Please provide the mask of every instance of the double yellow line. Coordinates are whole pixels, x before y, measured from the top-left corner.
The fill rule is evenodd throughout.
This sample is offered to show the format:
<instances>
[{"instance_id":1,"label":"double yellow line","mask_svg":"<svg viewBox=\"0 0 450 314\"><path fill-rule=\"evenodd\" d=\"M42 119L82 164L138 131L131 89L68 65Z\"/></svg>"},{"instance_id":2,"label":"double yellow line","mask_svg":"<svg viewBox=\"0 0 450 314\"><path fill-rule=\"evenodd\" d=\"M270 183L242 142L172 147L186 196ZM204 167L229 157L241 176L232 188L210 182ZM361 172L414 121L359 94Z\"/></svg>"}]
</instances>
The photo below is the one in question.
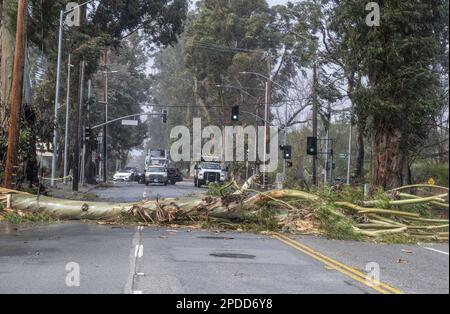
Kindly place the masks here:
<instances>
[{"instance_id":1,"label":"double yellow line","mask_svg":"<svg viewBox=\"0 0 450 314\"><path fill-rule=\"evenodd\" d=\"M278 233L274 233L273 236L274 238L299 251L323 263L329 267L369 287L382 294L403 294L402 292L386 284L377 281L360 272L353 268L349 267L322 254L282 234Z\"/></svg>"}]
</instances>

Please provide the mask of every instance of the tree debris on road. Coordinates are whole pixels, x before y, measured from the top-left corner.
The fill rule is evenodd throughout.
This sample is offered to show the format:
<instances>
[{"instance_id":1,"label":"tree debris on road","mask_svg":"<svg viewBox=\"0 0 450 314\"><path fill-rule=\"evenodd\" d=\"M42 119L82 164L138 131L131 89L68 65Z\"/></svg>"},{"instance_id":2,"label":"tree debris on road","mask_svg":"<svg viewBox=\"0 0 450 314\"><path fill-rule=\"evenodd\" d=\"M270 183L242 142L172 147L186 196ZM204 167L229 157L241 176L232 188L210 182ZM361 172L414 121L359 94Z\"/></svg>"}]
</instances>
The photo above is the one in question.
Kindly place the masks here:
<instances>
[{"instance_id":1,"label":"tree debris on road","mask_svg":"<svg viewBox=\"0 0 450 314\"><path fill-rule=\"evenodd\" d=\"M206 197L202 199L194 197L188 197L177 200L155 200L138 203L115 204L104 202L86 202L63 200L46 197L38 198L34 195L10 190L0 189L0 200L4 209L0 212L0 216L7 213L5 200L10 197L13 211L20 215L24 213L33 214L37 213L50 215L58 219L81 220L92 220L106 222L114 222L120 217L127 217L137 223L150 224L160 224L213 222L226 227L239 228L241 223L250 220L258 222L265 210L270 209L273 217L276 221L277 228L286 232L326 234L339 239L344 231L356 237L379 239L390 236L404 236L417 241L448 241L449 220L431 215L431 209L441 209L448 205L448 193L431 196L422 196L403 193L399 191L418 189L437 190L432 186L419 186L407 187L388 192L369 200L349 200L344 191L337 191L331 196L318 192L314 194L296 190L278 190L263 192L252 190L247 186L243 189L234 183L225 187L229 191L230 186L234 188L234 193L221 193L221 197Z\"/></svg>"}]
</instances>

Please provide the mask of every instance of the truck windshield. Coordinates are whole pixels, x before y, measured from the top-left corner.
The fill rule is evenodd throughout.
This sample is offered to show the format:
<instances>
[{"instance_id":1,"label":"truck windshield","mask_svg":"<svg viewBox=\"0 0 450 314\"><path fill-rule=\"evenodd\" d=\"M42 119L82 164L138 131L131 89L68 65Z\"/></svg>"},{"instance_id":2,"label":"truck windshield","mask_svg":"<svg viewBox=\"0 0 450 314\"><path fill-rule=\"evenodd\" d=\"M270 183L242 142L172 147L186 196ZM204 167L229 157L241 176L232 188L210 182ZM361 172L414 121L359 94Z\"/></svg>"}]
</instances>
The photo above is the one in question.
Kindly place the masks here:
<instances>
[{"instance_id":1,"label":"truck windshield","mask_svg":"<svg viewBox=\"0 0 450 314\"><path fill-rule=\"evenodd\" d=\"M148 167L147 172L152 173L157 173L166 172L166 169L161 167L151 167L153 168L149 168Z\"/></svg>"},{"instance_id":2,"label":"truck windshield","mask_svg":"<svg viewBox=\"0 0 450 314\"><path fill-rule=\"evenodd\" d=\"M216 163L205 163L200 166L204 169L217 170L221 170L221 165Z\"/></svg>"}]
</instances>

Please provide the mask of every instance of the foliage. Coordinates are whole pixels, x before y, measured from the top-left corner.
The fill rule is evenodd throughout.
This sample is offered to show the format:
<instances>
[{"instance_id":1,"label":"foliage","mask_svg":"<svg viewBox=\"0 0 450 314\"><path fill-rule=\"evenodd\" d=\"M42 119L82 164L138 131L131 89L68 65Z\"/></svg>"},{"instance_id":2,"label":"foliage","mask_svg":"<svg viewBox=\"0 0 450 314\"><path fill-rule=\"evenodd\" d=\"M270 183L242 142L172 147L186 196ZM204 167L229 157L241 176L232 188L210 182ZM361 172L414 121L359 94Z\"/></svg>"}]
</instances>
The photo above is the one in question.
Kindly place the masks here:
<instances>
[{"instance_id":1,"label":"foliage","mask_svg":"<svg viewBox=\"0 0 450 314\"><path fill-rule=\"evenodd\" d=\"M436 181L436 184L445 187L449 187L449 167L448 163L446 164L441 164L426 162L420 162L413 165L412 169L413 173L413 182L418 183L423 183L428 182L429 179L432 178Z\"/></svg>"},{"instance_id":2,"label":"foliage","mask_svg":"<svg viewBox=\"0 0 450 314\"><path fill-rule=\"evenodd\" d=\"M225 184L215 183L210 183L208 186L208 190L207 194L210 196L215 197L222 197L228 195L234 191L231 187L228 188L227 189Z\"/></svg>"},{"instance_id":3,"label":"foliage","mask_svg":"<svg viewBox=\"0 0 450 314\"><path fill-rule=\"evenodd\" d=\"M320 205L316 211L317 219L319 220L321 228L325 231L326 236L331 239L340 240L362 240L362 238L354 229L353 225L353 221L346 216L337 214L337 207L333 203L325 202Z\"/></svg>"},{"instance_id":4,"label":"foliage","mask_svg":"<svg viewBox=\"0 0 450 314\"><path fill-rule=\"evenodd\" d=\"M86 61L85 81L93 78L100 69L100 58L105 49L112 50L112 64L121 66L120 81L112 80L111 84L115 91L111 98L111 116L141 113L141 106L147 104L149 84L145 73L148 60L146 56L149 51L175 43L177 39L177 35L181 33L188 8L188 0L107 0L94 2L82 7L82 23L80 27L65 28L64 39L62 81L62 95L65 94L66 70L64 64L70 51L72 57L73 71L72 76L70 122L69 126L71 131L75 128L75 109L78 105L79 65L81 60ZM36 118L29 139L37 139L41 142L48 143L52 142L54 124L48 122L53 120L54 97L56 74L55 68L57 53L59 18L60 11L70 1L66 0L48 1L28 0L27 38L29 50L30 78L33 87L31 110ZM130 149L140 145L146 133L143 125L136 130L117 128L113 126L112 131L115 135L109 142L113 144L111 153L118 159L126 160ZM7 13L10 18L8 27L15 33L17 0L8 1ZM91 115L100 118L104 114L97 102L91 106ZM31 140L19 153L20 157L25 158L24 151L28 153L34 148L35 143ZM64 115L60 114L59 125L65 125ZM75 141L70 141L70 150L73 151ZM63 147L62 136L58 147ZM0 155L4 152L0 144ZM94 117L90 122L96 122ZM0 156L2 163L4 156ZM22 120L27 120L26 115ZM59 130L64 132L64 127Z\"/></svg>"},{"instance_id":5,"label":"foliage","mask_svg":"<svg viewBox=\"0 0 450 314\"><path fill-rule=\"evenodd\" d=\"M358 103L364 106L356 108L356 114L362 114L362 120L367 121L365 129L368 135L376 139L372 148L375 162L380 158L393 159L391 169L379 169L378 163L374 163L372 184L384 186L399 183L395 179L401 170L401 158L411 156L426 140L429 122L439 111L443 104L438 98L440 87L440 70L446 66L443 55L448 55L448 41L441 38L448 38L448 1L417 1L411 2L393 1L384 1L381 6L382 20L380 27L369 28L365 23L365 1L326 1L333 4L332 9L331 30L336 36L338 49L333 52L338 55L344 53L344 58L361 62L356 69L368 83L357 86L354 96ZM388 145L391 150L389 156L380 145ZM387 171L388 175L383 178L376 175Z\"/></svg>"}]
</instances>

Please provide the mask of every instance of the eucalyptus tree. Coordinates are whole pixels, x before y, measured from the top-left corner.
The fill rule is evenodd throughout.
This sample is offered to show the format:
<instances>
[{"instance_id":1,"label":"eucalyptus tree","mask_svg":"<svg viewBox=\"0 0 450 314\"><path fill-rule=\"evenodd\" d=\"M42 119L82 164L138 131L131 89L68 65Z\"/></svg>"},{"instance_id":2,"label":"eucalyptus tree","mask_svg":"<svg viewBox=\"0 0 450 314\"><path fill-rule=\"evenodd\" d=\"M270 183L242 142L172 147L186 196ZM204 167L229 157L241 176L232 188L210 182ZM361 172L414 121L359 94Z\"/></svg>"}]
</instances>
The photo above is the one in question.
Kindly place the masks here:
<instances>
[{"instance_id":1,"label":"eucalyptus tree","mask_svg":"<svg viewBox=\"0 0 450 314\"><path fill-rule=\"evenodd\" d=\"M381 23L379 27L369 27L366 23L365 1L325 1L324 3L331 6L333 12L330 27L336 39L331 47L336 55L357 70L358 83L352 94L355 100L355 113L358 120L364 126L364 130L371 140L371 184L375 187L389 188L398 186L408 179L409 159L426 141L430 122L438 115L443 105L439 98L441 87L441 79L442 71L448 73L447 61L448 55L448 1L400 1L388 0L380 2L381 16Z\"/></svg>"}]
</instances>

